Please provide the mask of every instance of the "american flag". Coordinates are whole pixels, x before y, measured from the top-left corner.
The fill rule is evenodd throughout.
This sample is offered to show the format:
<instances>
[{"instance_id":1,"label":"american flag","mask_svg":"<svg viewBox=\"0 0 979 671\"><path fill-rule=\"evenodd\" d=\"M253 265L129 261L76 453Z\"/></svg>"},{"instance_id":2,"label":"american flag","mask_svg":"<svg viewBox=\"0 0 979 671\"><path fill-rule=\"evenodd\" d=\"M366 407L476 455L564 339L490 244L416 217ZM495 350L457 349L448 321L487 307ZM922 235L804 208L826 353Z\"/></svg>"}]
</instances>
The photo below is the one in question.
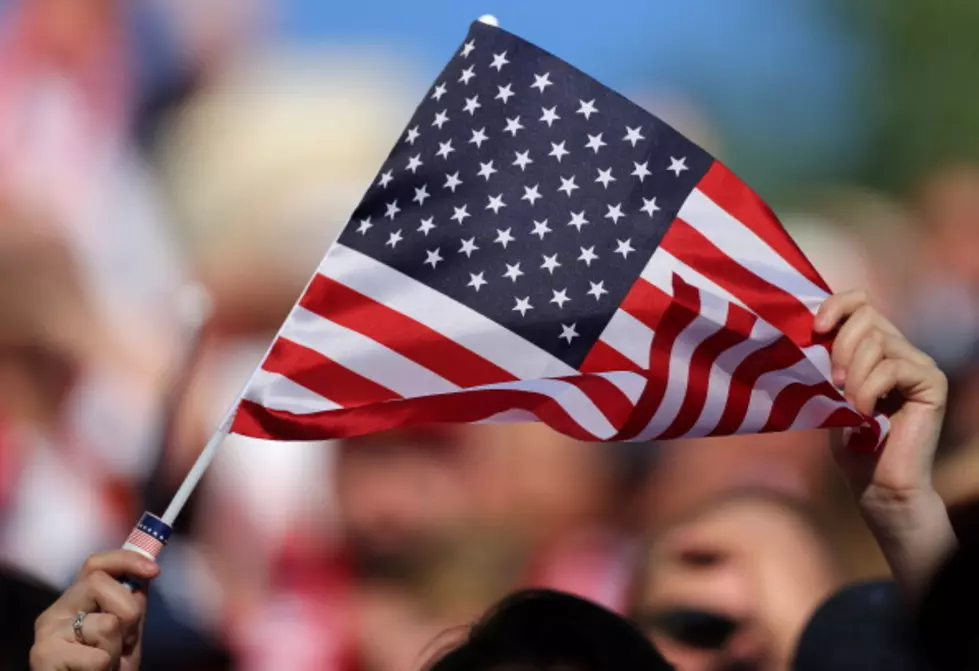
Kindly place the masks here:
<instances>
[{"instance_id":1,"label":"american flag","mask_svg":"<svg viewBox=\"0 0 979 671\"><path fill-rule=\"evenodd\" d=\"M867 419L852 409L831 382L828 343L813 336L813 312L829 294L828 287L763 202L727 168L661 120L551 54L499 28L477 23L426 95L345 229L330 249L246 389L231 430L239 434L281 440L338 438L426 422L538 421L583 440L644 440L864 424L869 421L878 434L886 430L886 418Z\"/></svg>"}]
</instances>

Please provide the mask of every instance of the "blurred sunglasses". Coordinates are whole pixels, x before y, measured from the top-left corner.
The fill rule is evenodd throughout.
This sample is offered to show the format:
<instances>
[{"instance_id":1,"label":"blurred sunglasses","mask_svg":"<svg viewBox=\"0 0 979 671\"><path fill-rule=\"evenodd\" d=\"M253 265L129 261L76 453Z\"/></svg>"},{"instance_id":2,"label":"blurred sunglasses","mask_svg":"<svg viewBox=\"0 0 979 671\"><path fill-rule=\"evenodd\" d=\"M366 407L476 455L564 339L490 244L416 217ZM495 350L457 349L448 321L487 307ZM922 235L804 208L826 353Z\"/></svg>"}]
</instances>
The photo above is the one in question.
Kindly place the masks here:
<instances>
[{"instance_id":1,"label":"blurred sunglasses","mask_svg":"<svg viewBox=\"0 0 979 671\"><path fill-rule=\"evenodd\" d=\"M727 616L703 610L678 608L654 613L640 613L632 619L646 632L654 631L662 634L681 644L700 650L718 650L724 647L739 627L738 621Z\"/></svg>"}]
</instances>

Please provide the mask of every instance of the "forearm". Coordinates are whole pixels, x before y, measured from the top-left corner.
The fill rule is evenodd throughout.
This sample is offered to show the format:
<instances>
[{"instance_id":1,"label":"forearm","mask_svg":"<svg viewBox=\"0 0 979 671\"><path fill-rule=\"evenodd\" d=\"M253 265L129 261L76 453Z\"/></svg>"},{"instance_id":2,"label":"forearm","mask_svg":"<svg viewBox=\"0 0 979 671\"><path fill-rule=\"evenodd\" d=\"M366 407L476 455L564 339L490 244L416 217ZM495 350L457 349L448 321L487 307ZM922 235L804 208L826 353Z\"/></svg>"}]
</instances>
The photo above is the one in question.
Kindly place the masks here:
<instances>
[{"instance_id":1,"label":"forearm","mask_svg":"<svg viewBox=\"0 0 979 671\"><path fill-rule=\"evenodd\" d=\"M909 495L898 495L886 493L866 493L860 500L861 511L877 541L898 583L909 598L914 601L919 599L936 571L958 544L944 503L936 491L930 490Z\"/></svg>"}]
</instances>

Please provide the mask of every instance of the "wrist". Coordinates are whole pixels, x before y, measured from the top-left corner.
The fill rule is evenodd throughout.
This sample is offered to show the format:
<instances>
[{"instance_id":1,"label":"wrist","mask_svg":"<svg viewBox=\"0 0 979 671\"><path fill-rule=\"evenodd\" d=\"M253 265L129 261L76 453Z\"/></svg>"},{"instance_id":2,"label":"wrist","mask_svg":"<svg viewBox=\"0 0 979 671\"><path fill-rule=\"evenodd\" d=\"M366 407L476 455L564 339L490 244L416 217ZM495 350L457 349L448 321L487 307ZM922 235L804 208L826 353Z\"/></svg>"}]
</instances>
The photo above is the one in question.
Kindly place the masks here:
<instances>
[{"instance_id":1,"label":"wrist","mask_svg":"<svg viewBox=\"0 0 979 671\"><path fill-rule=\"evenodd\" d=\"M862 514L879 545L897 581L908 595L916 599L937 568L954 549L957 543L944 502L936 491L929 486L925 489L895 491L870 488L861 495L858 502Z\"/></svg>"}]
</instances>

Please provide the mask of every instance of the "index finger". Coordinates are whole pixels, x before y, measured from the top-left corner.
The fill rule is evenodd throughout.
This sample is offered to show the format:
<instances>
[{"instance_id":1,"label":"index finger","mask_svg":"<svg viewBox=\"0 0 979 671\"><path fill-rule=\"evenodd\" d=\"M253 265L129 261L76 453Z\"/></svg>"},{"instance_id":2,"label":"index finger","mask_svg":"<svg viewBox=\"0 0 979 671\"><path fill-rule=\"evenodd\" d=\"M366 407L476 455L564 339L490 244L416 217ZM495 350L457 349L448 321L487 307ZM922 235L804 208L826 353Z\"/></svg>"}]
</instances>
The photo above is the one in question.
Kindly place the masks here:
<instances>
[{"instance_id":1,"label":"index finger","mask_svg":"<svg viewBox=\"0 0 979 671\"><path fill-rule=\"evenodd\" d=\"M76 579L81 580L90 575L97 572L104 572L116 578L130 576L149 579L155 577L159 571L159 565L136 552L118 549L101 552L91 555L85 562Z\"/></svg>"},{"instance_id":2,"label":"index finger","mask_svg":"<svg viewBox=\"0 0 979 671\"><path fill-rule=\"evenodd\" d=\"M870 300L866 292L857 290L834 294L825 300L815 314L814 329L817 333L829 333L839 326L857 311L866 306L873 308ZM893 335L903 337L899 330L879 312L874 309L875 322L877 326Z\"/></svg>"},{"instance_id":3,"label":"index finger","mask_svg":"<svg viewBox=\"0 0 979 671\"><path fill-rule=\"evenodd\" d=\"M863 291L849 291L830 296L822 304L816 313L814 327L817 332L827 333L836 327L844 319L869 302L868 296Z\"/></svg>"}]
</instances>

